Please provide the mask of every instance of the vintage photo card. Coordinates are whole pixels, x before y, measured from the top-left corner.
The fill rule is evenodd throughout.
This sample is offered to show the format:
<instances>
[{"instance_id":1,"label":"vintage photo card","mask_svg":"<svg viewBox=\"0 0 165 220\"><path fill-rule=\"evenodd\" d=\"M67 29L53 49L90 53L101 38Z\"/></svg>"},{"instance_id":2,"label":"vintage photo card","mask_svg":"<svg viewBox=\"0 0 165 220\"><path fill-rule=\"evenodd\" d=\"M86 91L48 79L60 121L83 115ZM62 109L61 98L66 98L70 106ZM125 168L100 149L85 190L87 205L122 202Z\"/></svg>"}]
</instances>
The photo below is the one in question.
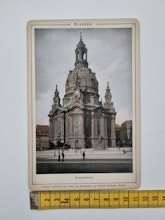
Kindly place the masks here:
<instances>
[{"instance_id":1,"label":"vintage photo card","mask_svg":"<svg viewBox=\"0 0 165 220\"><path fill-rule=\"evenodd\" d=\"M87 190L122 189L137 188L140 183L140 101L139 40L139 22L135 19L96 19L91 20L63 20L41 21L28 21L27 30L28 68L28 117L29 173L29 185L31 190Z\"/></svg>"}]
</instances>

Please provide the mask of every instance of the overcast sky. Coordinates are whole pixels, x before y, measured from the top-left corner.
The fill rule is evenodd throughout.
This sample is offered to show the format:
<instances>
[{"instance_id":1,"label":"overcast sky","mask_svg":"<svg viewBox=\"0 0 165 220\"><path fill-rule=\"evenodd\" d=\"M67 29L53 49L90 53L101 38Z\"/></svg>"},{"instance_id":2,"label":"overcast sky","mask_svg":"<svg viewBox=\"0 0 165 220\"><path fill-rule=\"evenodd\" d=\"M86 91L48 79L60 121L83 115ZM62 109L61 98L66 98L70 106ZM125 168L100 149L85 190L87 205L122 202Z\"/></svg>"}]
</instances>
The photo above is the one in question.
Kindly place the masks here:
<instances>
[{"instance_id":1,"label":"overcast sky","mask_svg":"<svg viewBox=\"0 0 165 220\"><path fill-rule=\"evenodd\" d=\"M131 91L132 83L132 33L130 28L108 28L106 29L36 29L35 34L35 44L36 86L36 124L49 124L48 114L53 103L54 92L57 84L61 100L61 105L65 92L65 84L69 70L73 70L75 61L75 50L80 38L80 32L82 33L82 37L88 51L88 66L92 71L96 73L96 77L99 83L99 90L100 98L104 104L104 99L107 82L108 80L110 87L112 96L112 100L117 113L116 118L116 123L120 124L127 120L132 119L132 89Z\"/></svg>"}]
</instances>

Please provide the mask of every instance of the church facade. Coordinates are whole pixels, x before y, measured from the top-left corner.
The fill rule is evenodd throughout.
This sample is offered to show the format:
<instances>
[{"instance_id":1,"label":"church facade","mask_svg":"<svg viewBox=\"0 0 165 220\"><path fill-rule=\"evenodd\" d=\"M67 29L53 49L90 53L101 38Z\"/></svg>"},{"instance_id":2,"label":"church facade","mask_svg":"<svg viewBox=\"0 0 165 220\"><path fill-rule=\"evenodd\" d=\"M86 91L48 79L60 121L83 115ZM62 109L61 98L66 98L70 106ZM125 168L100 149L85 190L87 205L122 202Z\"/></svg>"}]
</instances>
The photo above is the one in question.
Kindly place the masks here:
<instances>
[{"instance_id":1,"label":"church facade","mask_svg":"<svg viewBox=\"0 0 165 220\"><path fill-rule=\"evenodd\" d=\"M113 105L111 91L110 92L109 82L107 82L105 93L105 102L103 103L99 99L100 97L98 93L98 82L96 76L96 74L92 72L90 68L88 68L87 51L86 45L84 43L80 34L80 40L76 47L75 54L75 66L73 70L70 70L66 80L65 89L65 94L63 99L63 103L61 104L59 93L57 84L55 90L52 107L49 113L50 133L49 142L56 144L59 140L64 143L70 145L75 148L98 148L105 149L109 147L116 147L115 126L116 111Z\"/></svg>"}]
</instances>

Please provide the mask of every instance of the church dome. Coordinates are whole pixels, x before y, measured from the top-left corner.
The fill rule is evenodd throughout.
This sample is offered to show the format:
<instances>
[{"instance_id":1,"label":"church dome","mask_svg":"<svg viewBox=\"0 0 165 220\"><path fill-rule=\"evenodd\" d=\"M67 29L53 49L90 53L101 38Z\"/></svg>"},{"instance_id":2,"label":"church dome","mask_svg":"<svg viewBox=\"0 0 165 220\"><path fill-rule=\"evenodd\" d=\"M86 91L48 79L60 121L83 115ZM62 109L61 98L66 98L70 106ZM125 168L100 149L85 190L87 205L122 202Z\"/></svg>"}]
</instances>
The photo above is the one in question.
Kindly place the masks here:
<instances>
[{"instance_id":1,"label":"church dome","mask_svg":"<svg viewBox=\"0 0 165 220\"><path fill-rule=\"evenodd\" d=\"M98 83L98 82L95 75L88 66L87 57L87 49L83 41L82 42L82 37L80 34L80 40L76 47L75 52L76 57L75 66L73 70L70 70L66 81L65 88L65 95L63 101L64 105L71 106L76 99L77 102L77 95L75 94L79 94L79 97L82 105L97 105L99 104Z\"/></svg>"},{"instance_id":2,"label":"church dome","mask_svg":"<svg viewBox=\"0 0 165 220\"><path fill-rule=\"evenodd\" d=\"M73 70L69 72L66 82L65 89L66 94L71 93L73 93L76 89L78 86L80 90L81 89L82 92L88 92L92 94L98 94L98 82L94 73L88 68L87 55L87 49L85 44L82 39L82 35L80 33L80 40L75 50L76 59L75 62L75 67Z\"/></svg>"},{"instance_id":3,"label":"church dome","mask_svg":"<svg viewBox=\"0 0 165 220\"><path fill-rule=\"evenodd\" d=\"M76 67L71 71L69 73L66 81L65 90L66 94L74 92L74 91L78 85L78 83L81 90L82 91L87 92L95 94L98 94L98 82L96 78L95 73L92 72L89 68L82 66L80 67Z\"/></svg>"}]
</instances>

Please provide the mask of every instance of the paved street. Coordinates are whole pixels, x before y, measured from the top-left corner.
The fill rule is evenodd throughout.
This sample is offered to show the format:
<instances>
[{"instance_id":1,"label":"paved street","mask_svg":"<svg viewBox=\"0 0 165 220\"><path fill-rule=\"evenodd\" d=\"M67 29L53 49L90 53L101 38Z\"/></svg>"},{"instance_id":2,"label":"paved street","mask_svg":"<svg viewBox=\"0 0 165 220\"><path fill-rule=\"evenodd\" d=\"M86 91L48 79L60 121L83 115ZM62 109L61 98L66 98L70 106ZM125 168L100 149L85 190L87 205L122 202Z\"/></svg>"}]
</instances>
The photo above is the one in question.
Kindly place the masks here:
<instances>
[{"instance_id":1,"label":"paved street","mask_svg":"<svg viewBox=\"0 0 165 220\"><path fill-rule=\"evenodd\" d=\"M100 150L88 149L84 150L85 154L85 158L83 161L83 155L82 157L83 150L79 150L71 149L69 151L65 150L64 154L65 156L63 162L62 159L61 154L62 152L58 150L40 151L37 152L37 173L39 174L58 173L127 173L132 172L132 153L129 149L125 149L125 151L119 149L115 150L116 149ZM60 154L60 162L59 159L59 152Z\"/></svg>"},{"instance_id":2,"label":"paved street","mask_svg":"<svg viewBox=\"0 0 165 220\"><path fill-rule=\"evenodd\" d=\"M65 157L65 159L78 160L82 160L83 158L82 153L85 152L85 158L88 159L132 159L132 153L131 148L122 148L118 149L109 149L105 150L93 149L85 149L87 150L81 149L77 149L79 150L72 149L66 150L64 151ZM57 158L58 160L59 150L48 150L46 151L37 151L37 157L38 159L45 158L48 160L56 159ZM61 149L60 151L60 157L61 155Z\"/></svg>"}]
</instances>

